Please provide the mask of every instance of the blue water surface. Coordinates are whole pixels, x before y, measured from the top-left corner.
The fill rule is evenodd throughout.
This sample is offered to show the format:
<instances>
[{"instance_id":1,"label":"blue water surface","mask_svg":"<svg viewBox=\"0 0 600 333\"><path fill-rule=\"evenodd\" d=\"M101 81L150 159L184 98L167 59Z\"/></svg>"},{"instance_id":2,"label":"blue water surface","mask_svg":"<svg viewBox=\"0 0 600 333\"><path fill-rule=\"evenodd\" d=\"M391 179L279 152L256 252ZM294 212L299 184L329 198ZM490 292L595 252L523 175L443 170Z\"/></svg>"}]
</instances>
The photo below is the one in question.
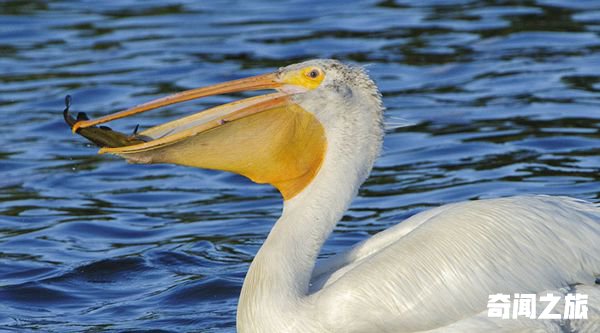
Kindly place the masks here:
<instances>
[{"instance_id":1,"label":"blue water surface","mask_svg":"<svg viewBox=\"0 0 600 333\"><path fill-rule=\"evenodd\" d=\"M97 149L71 133L62 120L63 97L73 95L73 111L85 111L93 118L178 91L274 70L280 66L312 58L331 58L366 66L381 89L386 107L387 134L385 147L373 173L325 247L322 256L337 252L424 209L455 201L533 193L564 195L600 202L600 1L542 0L534 1L404 0L360 1L135 1L82 1L0 0L0 332L234 332L237 298L248 266L281 210L281 198L275 190L232 174L166 165L130 165L115 157L96 154ZM145 128L237 97L219 96L155 111L113 125L128 132L138 123Z\"/></svg>"}]
</instances>

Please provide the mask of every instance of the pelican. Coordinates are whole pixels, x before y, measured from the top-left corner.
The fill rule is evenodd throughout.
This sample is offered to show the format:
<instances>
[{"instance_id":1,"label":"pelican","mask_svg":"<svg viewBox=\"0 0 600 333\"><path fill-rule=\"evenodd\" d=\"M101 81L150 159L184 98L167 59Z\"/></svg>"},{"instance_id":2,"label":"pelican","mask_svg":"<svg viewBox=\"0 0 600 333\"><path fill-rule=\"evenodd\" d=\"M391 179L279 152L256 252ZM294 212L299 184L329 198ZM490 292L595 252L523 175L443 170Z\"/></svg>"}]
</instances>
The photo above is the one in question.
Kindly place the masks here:
<instances>
[{"instance_id":1,"label":"pelican","mask_svg":"<svg viewBox=\"0 0 600 333\"><path fill-rule=\"evenodd\" d=\"M94 120L81 115L76 120L65 111L65 118L74 131L103 146L99 152L118 155L133 163L167 163L232 172L245 176L258 183L268 183L277 188L284 199L282 212L250 266L243 285L237 311L237 330L242 333L257 332L484 332L505 331L551 332L565 329L595 332L600 325L597 317L586 320L488 319L487 305L491 294L527 293L531 294L579 292L589 296L588 315L598 314L600 294L595 280L600 273L600 207L596 204L568 197L525 196L453 203L417 214L343 252L317 262L317 257L324 243L368 176L382 147L384 107L379 89L364 69L334 60L317 59L284 67L270 73L185 91ZM270 88L273 92L231 102L127 136L96 125L172 104L212 95Z\"/></svg>"}]
</instances>

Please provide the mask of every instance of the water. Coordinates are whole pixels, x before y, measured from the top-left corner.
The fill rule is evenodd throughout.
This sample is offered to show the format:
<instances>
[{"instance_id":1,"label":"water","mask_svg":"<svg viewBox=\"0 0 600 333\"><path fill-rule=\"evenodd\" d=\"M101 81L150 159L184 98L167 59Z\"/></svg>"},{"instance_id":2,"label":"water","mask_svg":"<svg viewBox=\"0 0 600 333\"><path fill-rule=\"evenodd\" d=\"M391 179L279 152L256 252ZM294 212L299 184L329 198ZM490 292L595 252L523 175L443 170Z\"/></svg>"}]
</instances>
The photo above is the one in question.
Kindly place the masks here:
<instances>
[{"instance_id":1,"label":"water","mask_svg":"<svg viewBox=\"0 0 600 333\"><path fill-rule=\"evenodd\" d=\"M592 1L547 0L543 1L313 1L272 2L268 1L61 1L5 0L0 2L0 190L0 330L10 332L113 332L132 331L195 332L235 332L235 309L245 271L280 211L281 199L273 189L230 174L164 165L128 165L118 158L96 155L96 149L70 133L62 119L63 96L73 95L73 110L98 116L184 89L270 71L279 66L315 57L334 58L367 66L383 92L389 128L384 151L370 179L324 249L323 256L334 253L417 212L454 201L532 193L567 195L600 202L600 2ZM120 121L115 127L125 130L156 124L232 98L228 96L206 99Z\"/></svg>"}]
</instances>

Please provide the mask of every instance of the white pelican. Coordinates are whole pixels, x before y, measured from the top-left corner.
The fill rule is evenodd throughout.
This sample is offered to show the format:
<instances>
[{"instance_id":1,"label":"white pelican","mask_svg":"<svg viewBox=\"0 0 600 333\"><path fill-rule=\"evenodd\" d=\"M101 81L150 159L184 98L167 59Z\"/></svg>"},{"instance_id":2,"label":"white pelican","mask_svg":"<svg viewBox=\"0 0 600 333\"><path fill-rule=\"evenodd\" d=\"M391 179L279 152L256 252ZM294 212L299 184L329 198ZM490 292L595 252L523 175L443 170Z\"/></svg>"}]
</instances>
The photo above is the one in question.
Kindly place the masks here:
<instances>
[{"instance_id":1,"label":"white pelican","mask_svg":"<svg viewBox=\"0 0 600 333\"><path fill-rule=\"evenodd\" d=\"M122 112L94 120L76 120L65 114L74 131L105 145L99 152L119 155L134 163L170 163L235 172L260 183L270 183L280 191L284 200L283 211L252 263L244 282L237 311L238 332L395 332L448 331L454 332L529 331L551 332L564 329L597 332L600 322L592 320L506 320L486 318L489 294L584 292L589 296L589 316L597 315L600 293L594 279L600 274L600 208L592 203L566 197L526 196L455 203L420 213L360 243L344 252L317 263L317 257L323 244L350 204L359 187L368 176L382 146L382 98L376 86L363 69L346 65L334 60L313 60L282 68L272 73L187 91L147 103ZM243 99L155 127L129 137L93 125L175 103L215 94L275 88L274 93ZM116 144L102 138L118 137Z\"/></svg>"}]
</instances>

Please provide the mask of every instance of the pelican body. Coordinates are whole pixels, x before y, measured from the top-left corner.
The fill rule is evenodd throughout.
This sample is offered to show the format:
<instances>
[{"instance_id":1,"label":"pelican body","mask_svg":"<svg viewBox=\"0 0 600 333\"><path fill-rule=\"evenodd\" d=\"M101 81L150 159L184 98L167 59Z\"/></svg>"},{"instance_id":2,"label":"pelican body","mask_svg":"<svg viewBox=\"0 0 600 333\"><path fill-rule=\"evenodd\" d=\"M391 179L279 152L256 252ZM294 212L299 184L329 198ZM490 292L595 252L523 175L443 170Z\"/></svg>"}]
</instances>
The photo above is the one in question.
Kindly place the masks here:
<instances>
[{"instance_id":1,"label":"pelican body","mask_svg":"<svg viewBox=\"0 0 600 333\"><path fill-rule=\"evenodd\" d=\"M377 87L362 68L346 65L334 60L312 60L282 68L276 72L183 92L94 120L70 121L73 131L85 135L91 131L108 131L95 125L167 105L206 96L240 91L272 89L276 92L229 103L140 132L116 147L104 146L99 152L119 155L134 163L169 163L235 172L260 183L270 183L280 191L284 200L283 211L252 263L244 282L237 311L237 328L240 333L273 332L345 332L509 332L522 331L559 332L566 322L559 320L503 320L486 317L489 294L586 292L589 296L589 320L567 322L573 330L593 332L600 327L599 311L600 291L594 280L600 273L600 207L591 203L567 197L526 196L454 203L420 213L338 254L317 263L317 257L324 243L368 176L381 149L383 134L383 103Z\"/></svg>"}]
</instances>

